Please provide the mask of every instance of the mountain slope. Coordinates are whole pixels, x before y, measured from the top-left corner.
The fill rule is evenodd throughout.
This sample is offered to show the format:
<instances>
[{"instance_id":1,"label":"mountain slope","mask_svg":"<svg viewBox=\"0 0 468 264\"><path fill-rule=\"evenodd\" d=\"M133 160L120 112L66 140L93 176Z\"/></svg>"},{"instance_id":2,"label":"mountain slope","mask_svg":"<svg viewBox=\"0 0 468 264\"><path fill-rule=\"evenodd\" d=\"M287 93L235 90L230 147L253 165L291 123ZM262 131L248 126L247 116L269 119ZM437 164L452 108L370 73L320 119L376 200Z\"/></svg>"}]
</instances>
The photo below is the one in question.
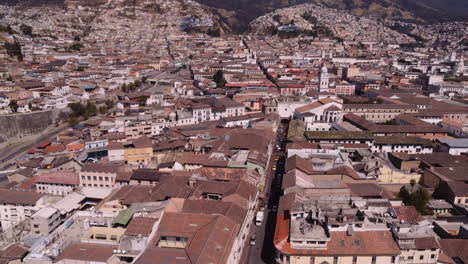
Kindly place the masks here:
<instances>
[{"instance_id":1,"label":"mountain slope","mask_svg":"<svg viewBox=\"0 0 468 264\"><path fill-rule=\"evenodd\" d=\"M289 7L294 5L307 3L318 4L326 7L344 10L348 10L351 14L359 16L367 16L379 18L420 22L437 22L455 19L468 19L468 1L464 0L364 0L228 0L195 0L205 5L237 12L238 19L244 23L248 23L257 17L273 11L280 8Z\"/></svg>"}]
</instances>

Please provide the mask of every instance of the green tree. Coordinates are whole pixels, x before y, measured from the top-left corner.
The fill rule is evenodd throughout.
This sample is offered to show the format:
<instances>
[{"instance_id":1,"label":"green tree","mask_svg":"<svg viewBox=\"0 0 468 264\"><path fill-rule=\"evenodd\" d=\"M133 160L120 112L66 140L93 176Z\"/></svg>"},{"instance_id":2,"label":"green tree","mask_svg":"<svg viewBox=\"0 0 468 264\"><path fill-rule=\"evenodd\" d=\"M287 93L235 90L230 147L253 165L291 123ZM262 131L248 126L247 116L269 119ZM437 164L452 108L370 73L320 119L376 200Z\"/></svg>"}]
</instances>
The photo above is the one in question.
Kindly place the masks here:
<instances>
[{"instance_id":1,"label":"green tree","mask_svg":"<svg viewBox=\"0 0 468 264\"><path fill-rule=\"evenodd\" d=\"M109 99L108 98L105 102L105 104L107 108L107 109L111 109L114 105L113 101Z\"/></svg>"},{"instance_id":2,"label":"green tree","mask_svg":"<svg viewBox=\"0 0 468 264\"><path fill-rule=\"evenodd\" d=\"M123 92L127 92L128 90L127 86L124 82L124 85L123 83L121 89Z\"/></svg>"},{"instance_id":3,"label":"green tree","mask_svg":"<svg viewBox=\"0 0 468 264\"><path fill-rule=\"evenodd\" d=\"M425 188L421 187L411 193L408 192L407 188L403 187L402 187L399 192L399 196L403 201L405 205L407 205L414 206L417 210L418 212L423 213L426 211L426 207L430 199L431 198L429 193ZM416 183L413 179L410 184L413 188Z\"/></svg>"},{"instance_id":4,"label":"green tree","mask_svg":"<svg viewBox=\"0 0 468 264\"><path fill-rule=\"evenodd\" d=\"M109 109L105 106L100 106L99 109L99 113L102 114L106 114L108 110Z\"/></svg>"},{"instance_id":5,"label":"green tree","mask_svg":"<svg viewBox=\"0 0 468 264\"><path fill-rule=\"evenodd\" d=\"M134 86L136 87L140 87L142 84L143 83L139 80L137 80L134 82Z\"/></svg>"},{"instance_id":6,"label":"green tree","mask_svg":"<svg viewBox=\"0 0 468 264\"><path fill-rule=\"evenodd\" d=\"M72 44L69 48L69 49L79 51L84 47L83 44L79 43L76 43Z\"/></svg>"},{"instance_id":7,"label":"green tree","mask_svg":"<svg viewBox=\"0 0 468 264\"><path fill-rule=\"evenodd\" d=\"M84 106L80 103L69 103L68 106L71 109L72 113L71 112L70 116L77 117L83 116L86 112L86 110Z\"/></svg>"},{"instance_id":8,"label":"green tree","mask_svg":"<svg viewBox=\"0 0 468 264\"><path fill-rule=\"evenodd\" d=\"M11 110L11 111L16 113L19 107L17 101L15 100L11 100L9 104L9 106Z\"/></svg>"},{"instance_id":9,"label":"green tree","mask_svg":"<svg viewBox=\"0 0 468 264\"><path fill-rule=\"evenodd\" d=\"M222 88L225 87L226 83L226 81L224 77L224 73L220 70L219 70L214 74L213 79L213 80L216 84L217 89L218 88Z\"/></svg>"},{"instance_id":10,"label":"green tree","mask_svg":"<svg viewBox=\"0 0 468 264\"><path fill-rule=\"evenodd\" d=\"M34 29L32 27L28 25L22 24L21 26L20 24L20 29L23 34L28 36L32 36L33 34L32 30Z\"/></svg>"},{"instance_id":11,"label":"green tree","mask_svg":"<svg viewBox=\"0 0 468 264\"><path fill-rule=\"evenodd\" d=\"M4 48L6 49L7 53L10 57L16 57L18 61L22 61L23 60L23 56L21 47L20 43L16 40L12 43L6 42L4 44Z\"/></svg>"},{"instance_id":12,"label":"green tree","mask_svg":"<svg viewBox=\"0 0 468 264\"><path fill-rule=\"evenodd\" d=\"M135 90L136 86L135 87L135 83L132 83L128 84L127 88L128 86L128 91L132 91Z\"/></svg>"},{"instance_id":13,"label":"green tree","mask_svg":"<svg viewBox=\"0 0 468 264\"><path fill-rule=\"evenodd\" d=\"M77 126L75 125L79 124L79 119L78 117L70 116L68 119L68 124L71 126Z\"/></svg>"},{"instance_id":14,"label":"green tree","mask_svg":"<svg viewBox=\"0 0 468 264\"><path fill-rule=\"evenodd\" d=\"M146 83L148 78L145 76L141 78L143 79L142 80L141 79L142 83Z\"/></svg>"},{"instance_id":15,"label":"green tree","mask_svg":"<svg viewBox=\"0 0 468 264\"><path fill-rule=\"evenodd\" d=\"M93 116L97 114L98 110L95 104L94 104L89 101L88 101L86 105L86 114L89 116Z\"/></svg>"}]
</instances>

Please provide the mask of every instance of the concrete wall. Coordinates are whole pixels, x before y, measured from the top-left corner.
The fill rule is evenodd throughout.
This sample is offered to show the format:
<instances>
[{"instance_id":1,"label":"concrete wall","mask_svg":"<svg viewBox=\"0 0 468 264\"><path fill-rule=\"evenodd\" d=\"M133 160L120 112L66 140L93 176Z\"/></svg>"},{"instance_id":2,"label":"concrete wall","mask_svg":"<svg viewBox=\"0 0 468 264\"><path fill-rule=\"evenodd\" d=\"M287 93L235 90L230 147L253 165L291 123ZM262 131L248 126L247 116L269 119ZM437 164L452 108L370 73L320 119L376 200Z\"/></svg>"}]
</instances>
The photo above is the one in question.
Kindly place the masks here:
<instances>
[{"instance_id":1,"label":"concrete wall","mask_svg":"<svg viewBox=\"0 0 468 264\"><path fill-rule=\"evenodd\" d=\"M54 123L57 115L54 111L50 110L44 111L22 114L4 115L0 115L0 147L4 143L11 142L23 139L26 137L38 135L45 131L48 127Z\"/></svg>"}]
</instances>

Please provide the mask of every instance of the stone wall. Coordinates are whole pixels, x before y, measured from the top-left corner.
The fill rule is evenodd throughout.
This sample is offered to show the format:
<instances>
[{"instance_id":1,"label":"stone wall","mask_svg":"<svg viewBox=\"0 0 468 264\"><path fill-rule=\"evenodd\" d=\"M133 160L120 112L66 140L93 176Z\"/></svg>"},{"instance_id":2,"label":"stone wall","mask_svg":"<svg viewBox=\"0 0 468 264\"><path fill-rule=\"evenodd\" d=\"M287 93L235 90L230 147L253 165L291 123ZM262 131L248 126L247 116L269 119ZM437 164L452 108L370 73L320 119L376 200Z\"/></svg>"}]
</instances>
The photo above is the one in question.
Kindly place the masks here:
<instances>
[{"instance_id":1,"label":"stone wall","mask_svg":"<svg viewBox=\"0 0 468 264\"><path fill-rule=\"evenodd\" d=\"M56 111L49 110L45 111L42 111L30 113L20 114L4 115L0 115L0 144L8 142L12 143L25 138L32 136L39 135L45 131L48 127L54 123L57 115L55 112Z\"/></svg>"}]
</instances>

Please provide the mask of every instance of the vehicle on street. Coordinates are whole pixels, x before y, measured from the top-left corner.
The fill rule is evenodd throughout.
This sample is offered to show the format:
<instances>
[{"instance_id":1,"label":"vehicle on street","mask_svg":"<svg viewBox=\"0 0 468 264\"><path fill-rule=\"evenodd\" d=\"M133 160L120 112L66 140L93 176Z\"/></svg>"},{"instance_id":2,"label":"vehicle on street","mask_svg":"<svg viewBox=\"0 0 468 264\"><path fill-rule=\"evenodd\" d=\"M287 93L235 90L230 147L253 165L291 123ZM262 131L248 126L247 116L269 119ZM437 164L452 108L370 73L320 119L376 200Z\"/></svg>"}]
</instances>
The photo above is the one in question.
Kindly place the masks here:
<instances>
[{"instance_id":1,"label":"vehicle on street","mask_svg":"<svg viewBox=\"0 0 468 264\"><path fill-rule=\"evenodd\" d=\"M250 238L250 245L255 245L256 243L256 238L255 234L251 236L253 237Z\"/></svg>"},{"instance_id":2,"label":"vehicle on street","mask_svg":"<svg viewBox=\"0 0 468 264\"><path fill-rule=\"evenodd\" d=\"M273 205L272 210L274 212L278 211L277 210L277 205Z\"/></svg>"},{"instance_id":3,"label":"vehicle on street","mask_svg":"<svg viewBox=\"0 0 468 264\"><path fill-rule=\"evenodd\" d=\"M262 200L260 205L260 209L262 212L265 208L265 201Z\"/></svg>"},{"instance_id":4,"label":"vehicle on street","mask_svg":"<svg viewBox=\"0 0 468 264\"><path fill-rule=\"evenodd\" d=\"M256 215L255 222L256 225L259 226L262 224L264 216L264 212L262 211L258 211Z\"/></svg>"}]
</instances>

